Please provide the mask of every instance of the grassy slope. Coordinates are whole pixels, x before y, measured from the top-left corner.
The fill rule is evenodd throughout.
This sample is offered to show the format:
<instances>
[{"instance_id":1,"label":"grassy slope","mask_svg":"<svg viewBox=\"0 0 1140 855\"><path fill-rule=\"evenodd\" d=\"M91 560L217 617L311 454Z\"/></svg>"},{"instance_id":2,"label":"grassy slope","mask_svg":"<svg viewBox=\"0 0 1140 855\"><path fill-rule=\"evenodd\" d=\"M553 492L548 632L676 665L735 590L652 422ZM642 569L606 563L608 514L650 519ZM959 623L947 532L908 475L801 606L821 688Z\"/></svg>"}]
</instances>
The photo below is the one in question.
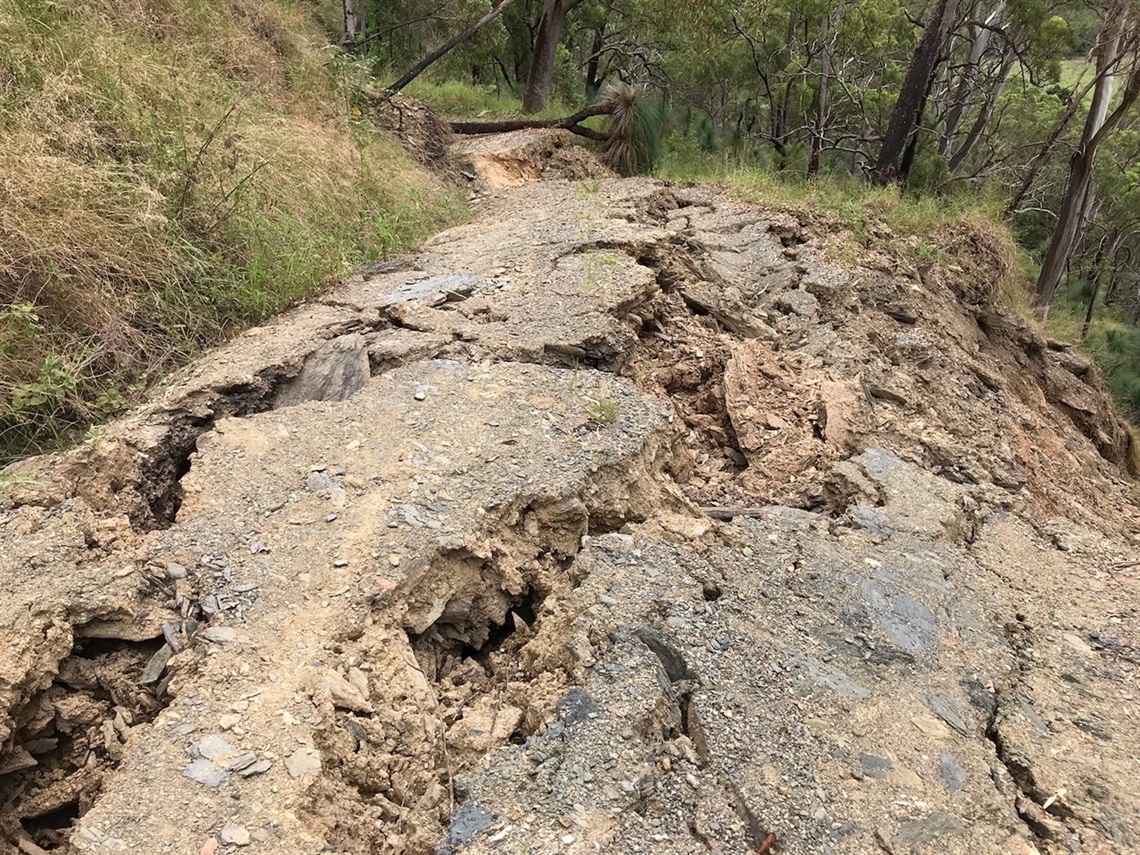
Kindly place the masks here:
<instances>
[{"instance_id":1,"label":"grassy slope","mask_svg":"<svg viewBox=\"0 0 1140 855\"><path fill-rule=\"evenodd\" d=\"M329 48L320 16L335 12L336 2L322 0L0 0L0 460L59 441L78 426L114 413L154 373L315 291L354 264L409 247L423 236L463 215L457 200L355 107L364 73Z\"/></svg>"}]
</instances>

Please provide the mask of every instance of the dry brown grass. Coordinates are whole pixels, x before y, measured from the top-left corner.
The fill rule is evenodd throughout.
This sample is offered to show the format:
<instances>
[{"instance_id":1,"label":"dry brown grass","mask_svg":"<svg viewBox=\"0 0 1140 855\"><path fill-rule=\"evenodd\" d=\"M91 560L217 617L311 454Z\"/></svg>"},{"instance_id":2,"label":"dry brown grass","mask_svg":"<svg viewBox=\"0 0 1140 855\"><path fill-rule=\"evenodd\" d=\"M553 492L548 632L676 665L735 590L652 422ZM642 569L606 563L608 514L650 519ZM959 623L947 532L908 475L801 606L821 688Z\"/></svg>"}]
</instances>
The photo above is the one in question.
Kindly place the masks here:
<instances>
[{"instance_id":1,"label":"dry brown grass","mask_svg":"<svg viewBox=\"0 0 1140 855\"><path fill-rule=\"evenodd\" d=\"M319 20L335 11L333 0L73 0L67 4L29 0L0 0L0 459L57 441L77 426L111 414L129 400L139 386L169 365L316 290L354 264L406 248L423 235L462 214L450 192L359 111L366 73L329 48Z\"/></svg>"}]
</instances>

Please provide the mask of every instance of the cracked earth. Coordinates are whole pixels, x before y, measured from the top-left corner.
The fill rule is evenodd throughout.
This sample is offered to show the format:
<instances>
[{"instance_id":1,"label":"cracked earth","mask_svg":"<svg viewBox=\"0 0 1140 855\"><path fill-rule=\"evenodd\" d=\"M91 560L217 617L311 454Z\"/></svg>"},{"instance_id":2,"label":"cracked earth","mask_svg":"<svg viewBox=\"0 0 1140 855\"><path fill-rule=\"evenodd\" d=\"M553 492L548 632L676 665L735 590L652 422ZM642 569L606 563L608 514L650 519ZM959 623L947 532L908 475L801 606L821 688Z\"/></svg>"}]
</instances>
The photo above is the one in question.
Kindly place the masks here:
<instances>
[{"instance_id":1,"label":"cracked earth","mask_svg":"<svg viewBox=\"0 0 1140 855\"><path fill-rule=\"evenodd\" d=\"M707 189L611 177L557 134L522 134L471 142L462 154L482 176L474 221L439 235L418 254L374 267L197 360L83 447L14 465L0 520L0 851L18 853L747 853L1120 853L1140 850L1140 765L1136 449L1087 360L991 301L985 234L941 235L947 260L923 260L881 226L852 255L850 236L828 217L731 204Z\"/></svg>"}]
</instances>

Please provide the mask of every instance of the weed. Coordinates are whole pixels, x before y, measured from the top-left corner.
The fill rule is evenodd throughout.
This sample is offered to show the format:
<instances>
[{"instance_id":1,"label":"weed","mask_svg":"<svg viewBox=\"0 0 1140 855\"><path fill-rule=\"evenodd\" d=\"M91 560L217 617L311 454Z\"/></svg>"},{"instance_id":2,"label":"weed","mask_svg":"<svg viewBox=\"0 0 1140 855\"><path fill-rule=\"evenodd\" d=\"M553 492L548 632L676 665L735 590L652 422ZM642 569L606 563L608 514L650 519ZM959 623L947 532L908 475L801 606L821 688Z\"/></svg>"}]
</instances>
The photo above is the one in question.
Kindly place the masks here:
<instances>
[{"instance_id":1,"label":"weed","mask_svg":"<svg viewBox=\"0 0 1140 855\"><path fill-rule=\"evenodd\" d=\"M619 410L618 405L612 399L602 399L595 401L591 401L586 410L587 418L594 424L600 426L604 426L612 424L618 418Z\"/></svg>"},{"instance_id":2,"label":"weed","mask_svg":"<svg viewBox=\"0 0 1140 855\"><path fill-rule=\"evenodd\" d=\"M575 191L578 197L582 199L587 199L596 195L600 191L601 183L598 179L581 180L575 183Z\"/></svg>"}]
</instances>

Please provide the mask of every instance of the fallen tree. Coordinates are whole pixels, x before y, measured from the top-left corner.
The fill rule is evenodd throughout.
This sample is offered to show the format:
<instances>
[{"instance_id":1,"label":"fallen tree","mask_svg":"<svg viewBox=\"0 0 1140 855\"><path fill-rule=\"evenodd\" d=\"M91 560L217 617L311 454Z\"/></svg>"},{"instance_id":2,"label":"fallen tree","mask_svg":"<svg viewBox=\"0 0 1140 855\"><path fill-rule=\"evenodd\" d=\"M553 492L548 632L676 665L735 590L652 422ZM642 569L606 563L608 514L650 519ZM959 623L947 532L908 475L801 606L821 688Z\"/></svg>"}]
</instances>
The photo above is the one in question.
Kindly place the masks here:
<instances>
[{"instance_id":1,"label":"fallen tree","mask_svg":"<svg viewBox=\"0 0 1140 855\"><path fill-rule=\"evenodd\" d=\"M637 88L626 84L615 84L607 88L599 101L569 116L546 120L515 119L486 122L452 122L448 124L454 133L465 135L495 134L530 129L563 129L601 144L603 160L618 172L628 175L648 171L656 163L660 128ZM581 123L596 116L608 116L605 130L599 130L585 126Z\"/></svg>"}]
</instances>

